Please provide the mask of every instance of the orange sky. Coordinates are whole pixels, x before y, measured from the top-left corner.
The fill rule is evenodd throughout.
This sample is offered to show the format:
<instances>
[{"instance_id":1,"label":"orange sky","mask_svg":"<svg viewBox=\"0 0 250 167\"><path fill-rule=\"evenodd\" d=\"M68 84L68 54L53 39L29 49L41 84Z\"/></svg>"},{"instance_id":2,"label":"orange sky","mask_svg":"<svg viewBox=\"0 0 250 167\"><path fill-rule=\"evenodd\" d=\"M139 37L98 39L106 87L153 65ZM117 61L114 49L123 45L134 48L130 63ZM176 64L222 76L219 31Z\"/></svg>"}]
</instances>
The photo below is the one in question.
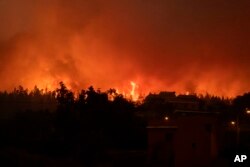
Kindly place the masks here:
<instances>
[{"instance_id":1,"label":"orange sky","mask_svg":"<svg viewBox=\"0 0 250 167\"><path fill-rule=\"evenodd\" d=\"M250 53L250 14L249 10L250 2L246 0L237 1L231 0L189 0L170 1L160 0L155 1L147 0L58 0L21 0L0 0L0 79L0 90L10 90L21 84L25 87L32 88L36 85L40 87L55 87L59 81L63 81L73 89L85 88L92 85L103 90L114 88L127 92L131 91L130 81L134 81L138 86L137 91L145 93L163 90L182 92L210 93L215 95L234 96L250 90L250 71L249 67Z\"/></svg>"}]
</instances>

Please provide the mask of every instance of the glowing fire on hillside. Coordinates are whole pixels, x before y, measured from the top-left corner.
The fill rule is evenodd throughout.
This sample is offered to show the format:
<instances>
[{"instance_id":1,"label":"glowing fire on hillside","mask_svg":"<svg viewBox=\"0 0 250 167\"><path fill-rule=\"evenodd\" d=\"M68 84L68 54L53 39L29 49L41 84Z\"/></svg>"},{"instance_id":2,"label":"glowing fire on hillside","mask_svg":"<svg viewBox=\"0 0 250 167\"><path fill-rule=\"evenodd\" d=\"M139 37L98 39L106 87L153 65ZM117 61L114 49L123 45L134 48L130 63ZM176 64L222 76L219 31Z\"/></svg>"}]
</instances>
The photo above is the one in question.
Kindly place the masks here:
<instances>
[{"instance_id":1,"label":"glowing fire on hillside","mask_svg":"<svg viewBox=\"0 0 250 167\"><path fill-rule=\"evenodd\" d=\"M240 12L235 12L223 5L218 6L208 3L205 9L201 1L194 4L178 3L167 1L139 1L129 1L124 0L103 2L98 0L85 1L47 0L39 0L35 1L27 0L19 1L5 1L0 6L0 18L1 22L0 35L0 90L11 90L19 85L31 90L36 84L39 88L51 90L57 88L60 81L64 82L67 87L75 91L87 88L91 85L104 91L113 88L119 89L121 93L138 100L140 94L146 95L150 92L169 91L185 94L185 92L203 94L207 93L220 96L236 96L248 91L250 82L249 75L249 40L245 37L249 35L249 14L247 6L238 2ZM215 17L218 13L224 17ZM204 13L200 10L204 8Z\"/></svg>"}]
</instances>

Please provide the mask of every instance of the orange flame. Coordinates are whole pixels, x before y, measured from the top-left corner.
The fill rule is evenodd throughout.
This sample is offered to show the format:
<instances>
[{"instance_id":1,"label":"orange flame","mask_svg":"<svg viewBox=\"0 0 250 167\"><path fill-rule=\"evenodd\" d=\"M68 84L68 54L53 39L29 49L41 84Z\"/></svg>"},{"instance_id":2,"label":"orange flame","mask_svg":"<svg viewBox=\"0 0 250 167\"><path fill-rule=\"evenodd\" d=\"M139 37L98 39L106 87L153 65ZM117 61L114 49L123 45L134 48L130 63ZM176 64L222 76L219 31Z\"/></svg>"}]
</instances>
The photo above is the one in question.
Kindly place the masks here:
<instances>
[{"instance_id":1,"label":"orange flame","mask_svg":"<svg viewBox=\"0 0 250 167\"><path fill-rule=\"evenodd\" d=\"M131 81L130 83L132 87L130 93L131 98L133 101L137 101L139 97L138 93L136 93L136 88L138 88L138 86L135 82Z\"/></svg>"}]
</instances>

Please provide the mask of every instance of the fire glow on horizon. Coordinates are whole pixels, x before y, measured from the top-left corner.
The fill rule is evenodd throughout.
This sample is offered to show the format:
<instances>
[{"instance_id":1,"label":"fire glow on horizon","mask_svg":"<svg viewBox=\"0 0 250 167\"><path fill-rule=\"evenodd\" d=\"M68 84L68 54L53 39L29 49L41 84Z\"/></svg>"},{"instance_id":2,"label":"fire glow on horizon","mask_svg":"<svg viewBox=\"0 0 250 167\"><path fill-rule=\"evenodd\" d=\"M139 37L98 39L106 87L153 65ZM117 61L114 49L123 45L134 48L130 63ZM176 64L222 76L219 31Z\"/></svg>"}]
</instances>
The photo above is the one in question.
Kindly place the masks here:
<instances>
[{"instance_id":1,"label":"fire glow on horizon","mask_svg":"<svg viewBox=\"0 0 250 167\"><path fill-rule=\"evenodd\" d=\"M238 2L233 3L229 2L225 3L214 0L195 1L190 0L188 4L184 1L179 3L161 0L157 1L145 1L135 0L131 1L123 0L112 0L108 1L98 0L85 1L75 0L70 1L64 0L25 0L21 1L15 0L1 0L0 5L0 20L2 20L0 30L0 90L11 90L19 85L31 90L36 84L39 88L52 90L58 87L58 82L63 81L69 89L75 90L84 89L90 86L104 90L111 88L116 88L122 93L137 98L141 95L162 91L174 91L185 94L185 92L201 94L207 93L220 96L228 96L232 97L249 91L250 79L249 58L250 52L249 46L250 26L248 8L250 1Z\"/></svg>"}]
</instances>

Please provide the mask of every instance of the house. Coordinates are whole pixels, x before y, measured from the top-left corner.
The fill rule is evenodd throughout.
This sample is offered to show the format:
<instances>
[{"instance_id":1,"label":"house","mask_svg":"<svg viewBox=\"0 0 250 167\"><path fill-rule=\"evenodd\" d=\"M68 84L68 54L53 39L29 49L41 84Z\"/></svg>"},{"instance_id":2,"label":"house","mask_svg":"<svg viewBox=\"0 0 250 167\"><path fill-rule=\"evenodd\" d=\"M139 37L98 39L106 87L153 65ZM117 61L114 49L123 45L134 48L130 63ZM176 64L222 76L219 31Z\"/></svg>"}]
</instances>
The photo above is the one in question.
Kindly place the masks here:
<instances>
[{"instance_id":1,"label":"house","mask_svg":"<svg viewBox=\"0 0 250 167\"><path fill-rule=\"evenodd\" d=\"M217 156L218 152L218 130L217 132L218 115L217 113L213 113L197 111L183 110L176 110L174 114L170 117L166 117L161 119L149 120L147 129L148 135L148 164L152 166L158 167L162 166L175 167L208 167Z\"/></svg>"}]
</instances>

